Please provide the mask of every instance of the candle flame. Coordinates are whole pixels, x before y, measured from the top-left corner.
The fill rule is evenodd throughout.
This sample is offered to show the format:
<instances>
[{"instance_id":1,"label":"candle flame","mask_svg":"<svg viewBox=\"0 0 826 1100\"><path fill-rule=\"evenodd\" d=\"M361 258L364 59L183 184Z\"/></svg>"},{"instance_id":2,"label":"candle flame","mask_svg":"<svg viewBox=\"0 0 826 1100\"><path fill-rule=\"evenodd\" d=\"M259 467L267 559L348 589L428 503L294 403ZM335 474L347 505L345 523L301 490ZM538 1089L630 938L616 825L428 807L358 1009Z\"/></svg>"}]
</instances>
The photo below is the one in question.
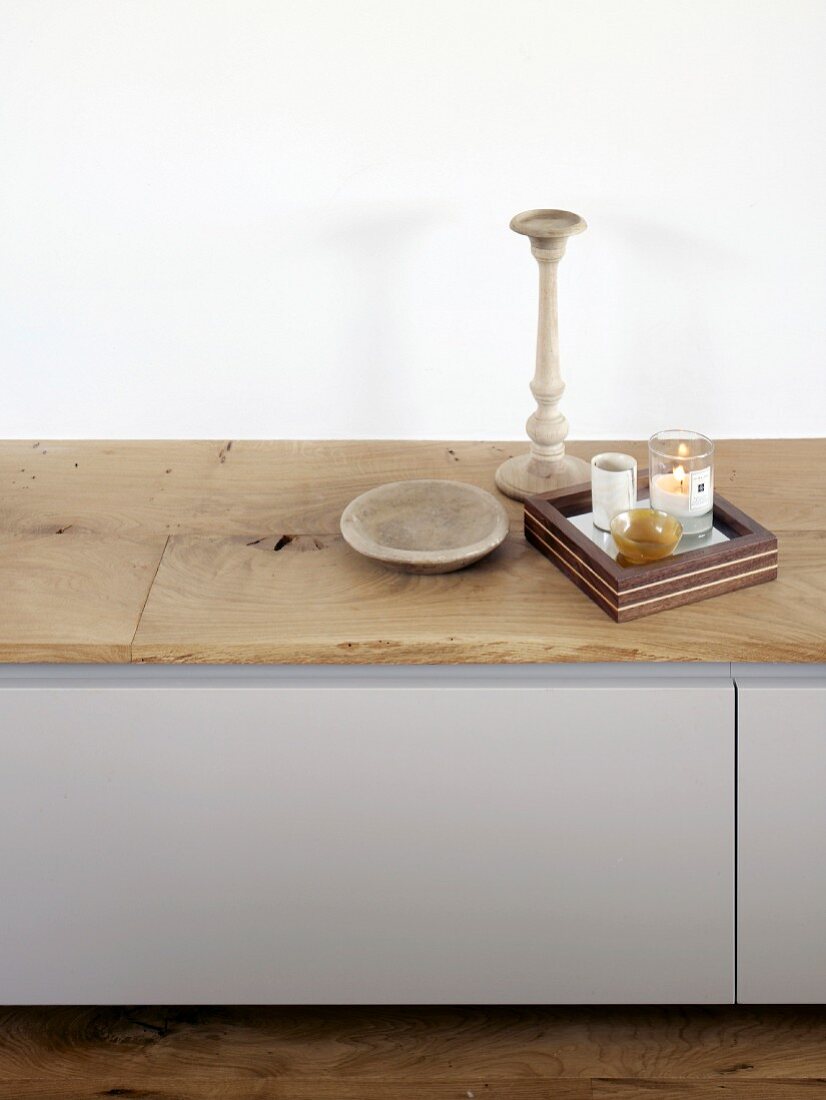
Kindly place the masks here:
<instances>
[{"instance_id":1,"label":"candle flame","mask_svg":"<svg viewBox=\"0 0 826 1100\"><path fill-rule=\"evenodd\" d=\"M680 491L685 491L685 483L687 475L683 465L677 465L673 470L673 476L680 486Z\"/></svg>"}]
</instances>

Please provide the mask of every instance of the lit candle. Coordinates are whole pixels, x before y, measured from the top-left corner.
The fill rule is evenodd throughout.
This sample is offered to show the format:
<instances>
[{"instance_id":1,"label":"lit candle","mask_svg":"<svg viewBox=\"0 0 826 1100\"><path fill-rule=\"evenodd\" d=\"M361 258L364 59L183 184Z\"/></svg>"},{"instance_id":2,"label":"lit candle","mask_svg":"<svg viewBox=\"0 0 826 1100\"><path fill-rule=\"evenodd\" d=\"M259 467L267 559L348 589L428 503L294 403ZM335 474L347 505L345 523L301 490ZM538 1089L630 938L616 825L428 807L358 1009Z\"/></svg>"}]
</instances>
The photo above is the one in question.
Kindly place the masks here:
<instances>
[{"instance_id":1,"label":"lit candle","mask_svg":"<svg viewBox=\"0 0 826 1100\"><path fill-rule=\"evenodd\" d=\"M652 507L680 519L687 534L697 534L710 530L713 518L713 445L710 440L695 433L673 431L660 433L652 438L649 444L650 485L649 494Z\"/></svg>"},{"instance_id":2,"label":"lit candle","mask_svg":"<svg viewBox=\"0 0 826 1100\"><path fill-rule=\"evenodd\" d=\"M671 473L655 475L650 487L650 496L652 507L678 517L683 517L691 514L690 501L690 481L686 471L682 465L676 465Z\"/></svg>"}]
</instances>

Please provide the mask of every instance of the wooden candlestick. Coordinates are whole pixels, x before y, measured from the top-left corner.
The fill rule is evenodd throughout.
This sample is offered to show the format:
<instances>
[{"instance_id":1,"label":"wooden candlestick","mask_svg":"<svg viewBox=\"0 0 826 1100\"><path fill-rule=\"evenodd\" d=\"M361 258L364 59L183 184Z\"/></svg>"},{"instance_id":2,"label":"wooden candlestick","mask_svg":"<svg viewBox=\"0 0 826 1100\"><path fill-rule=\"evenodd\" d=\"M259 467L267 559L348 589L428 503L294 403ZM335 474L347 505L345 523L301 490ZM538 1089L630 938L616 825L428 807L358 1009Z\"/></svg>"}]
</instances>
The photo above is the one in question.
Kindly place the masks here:
<instances>
[{"instance_id":1,"label":"wooden candlestick","mask_svg":"<svg viewBox=\"0 0 826 1100\"><path fill-rule=\"evenodd\" d=\"M532 444L529 453L510 458L498 468L495 479L498 489L512 498L523 500L532 495L588 481L590 476L589 463L565 454L564 441L568 433L568 423L558 406L566 385L560 375L558 345L557 266L565 251L567 238L586 229L586 221L576 214L561 210L532 210L514 216L509 227L516 232L530 237L532 252L539 265L539 310L535 374L530 387L538 406L525 425Z\"/></svg>"}]
</instances>

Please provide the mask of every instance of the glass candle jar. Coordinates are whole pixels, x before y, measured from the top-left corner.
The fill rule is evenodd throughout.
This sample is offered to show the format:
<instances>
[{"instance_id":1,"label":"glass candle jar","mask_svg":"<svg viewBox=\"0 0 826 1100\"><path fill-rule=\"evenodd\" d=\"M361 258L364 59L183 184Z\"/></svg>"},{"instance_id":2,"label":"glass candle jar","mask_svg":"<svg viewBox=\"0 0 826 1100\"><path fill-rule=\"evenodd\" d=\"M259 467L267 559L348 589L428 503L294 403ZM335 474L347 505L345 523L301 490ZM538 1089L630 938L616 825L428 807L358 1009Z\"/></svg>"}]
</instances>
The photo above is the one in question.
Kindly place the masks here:
<instances>
[{"instance_id":1,"label":"glass candle jar","mask_svg":"<svg viewBox=\"0 0 826 1100\"><path fill-rule=\"evenodd\" d=\"M713 520L714 444L710 439L699 433L682 428L657 433L649 439L649 495L652 508L663 511L679 519L687 536L705 534L711 529Z\"/></svg>"}]
</instances>

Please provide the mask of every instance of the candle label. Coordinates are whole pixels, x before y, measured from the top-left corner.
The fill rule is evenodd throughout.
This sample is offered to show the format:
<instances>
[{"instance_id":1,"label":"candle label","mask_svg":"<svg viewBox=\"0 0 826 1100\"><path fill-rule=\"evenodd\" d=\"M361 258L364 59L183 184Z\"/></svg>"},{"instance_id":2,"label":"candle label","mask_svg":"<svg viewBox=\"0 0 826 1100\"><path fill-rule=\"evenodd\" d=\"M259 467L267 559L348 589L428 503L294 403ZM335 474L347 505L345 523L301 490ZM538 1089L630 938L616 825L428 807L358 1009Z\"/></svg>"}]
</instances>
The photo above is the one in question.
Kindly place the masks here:
<instances>
[{"instance_id":1,"label":"candle label","mask_svg":"<svg viewBox=\"0 0 826 1100\"><path fill-rule=\"evenodd\" d=\"M712 505L712 471L710 466L700 470L694 470L690 471L689 495L689 511L694 512L707 512Z\"/></svg>"}]
</instances>

